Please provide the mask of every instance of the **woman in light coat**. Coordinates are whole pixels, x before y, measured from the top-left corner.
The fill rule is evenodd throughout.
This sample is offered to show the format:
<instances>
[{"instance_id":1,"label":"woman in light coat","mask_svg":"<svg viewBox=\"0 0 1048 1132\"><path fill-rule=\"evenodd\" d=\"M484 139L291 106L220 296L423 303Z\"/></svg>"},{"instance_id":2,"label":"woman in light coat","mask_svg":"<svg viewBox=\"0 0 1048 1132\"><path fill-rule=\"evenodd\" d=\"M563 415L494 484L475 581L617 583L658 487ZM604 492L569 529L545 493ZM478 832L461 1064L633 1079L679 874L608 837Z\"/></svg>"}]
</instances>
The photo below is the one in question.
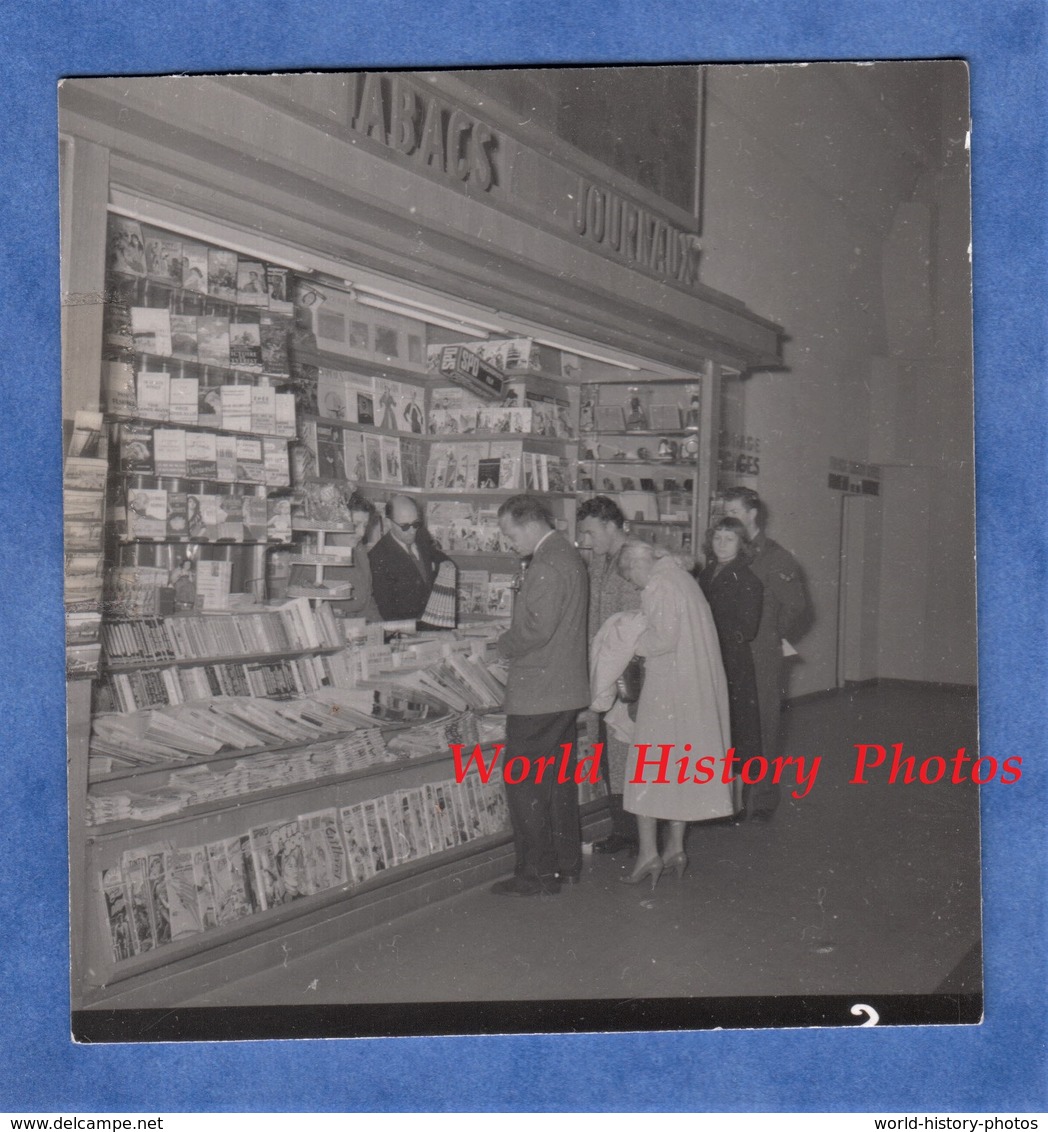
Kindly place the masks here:
<instances>
[{"instance_id":1,"label":"woman in light coat","mask_svg":"<svg viewBox=\"0 0 1048 1132\"><path fill-rule=\"evenodd\" d=\"M687 822L731 816L733 808L730 784L721 782L720 767L730 743L728 692L716 628L708 604L696 582L674 558L652 545L631 539L620 551L618 568L642 593L642 607L647 627L636 642L636 653L645 658L645 675L634 728L635 772L626 776L624 807L637 815L639 838L638 865L623 881L635 885L650 875L653 889L665 867L682 875L687 864L683 839ZM698 760L710 757L715 771L709 782L695 782ZM669 822L662 857L657 850L657 821ZM671 745L664 769L660 764L662 746ZM686 773L679 773L680 759L686 759ZM640 750L644 744L650 745L642 758Z\"/></svg>"}]
</instances>

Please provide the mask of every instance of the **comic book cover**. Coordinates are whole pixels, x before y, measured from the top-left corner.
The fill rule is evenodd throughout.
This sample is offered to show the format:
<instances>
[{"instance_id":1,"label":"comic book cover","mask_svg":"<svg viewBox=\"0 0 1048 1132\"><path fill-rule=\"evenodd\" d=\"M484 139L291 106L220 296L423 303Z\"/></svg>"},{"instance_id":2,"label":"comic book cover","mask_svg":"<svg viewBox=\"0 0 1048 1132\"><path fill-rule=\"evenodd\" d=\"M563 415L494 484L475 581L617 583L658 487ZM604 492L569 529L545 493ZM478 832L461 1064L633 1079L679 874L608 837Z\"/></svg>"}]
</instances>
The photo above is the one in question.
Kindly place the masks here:
<instances>
[{"instance_id":1,"label":"comic book cover","mask_svg":"<svg viewBox=\"0 0 1048 1132\"><path fill-rule=\"evenodd\" d=\"M114 867L101 872L101 885L114 962L118 962L132 957L135 953L134 931L129 912L129 903L121 869Z\"/></svg>"}]
</instances>

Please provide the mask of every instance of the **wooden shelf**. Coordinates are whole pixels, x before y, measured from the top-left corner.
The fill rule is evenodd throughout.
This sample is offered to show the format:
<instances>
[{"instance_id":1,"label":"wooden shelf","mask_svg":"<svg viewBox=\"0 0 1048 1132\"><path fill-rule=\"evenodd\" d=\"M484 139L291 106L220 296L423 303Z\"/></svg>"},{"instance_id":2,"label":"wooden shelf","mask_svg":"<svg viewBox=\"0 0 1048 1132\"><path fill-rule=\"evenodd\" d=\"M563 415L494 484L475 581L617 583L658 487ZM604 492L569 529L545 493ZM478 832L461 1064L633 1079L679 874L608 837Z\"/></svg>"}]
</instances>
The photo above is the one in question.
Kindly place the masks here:
<instances>
[{"instance_id":1,"label":"wooden shelf","mask_svg":"<svg viewBox=\"0 0 1048 1132\"><path fill-rule=\"evenodd\" d=\"M350 600L353 594L352 583L344 582L335 586L319 585L289 585L286 590L289 597L303 597L315 600Z\"/></svg>"},{"instance_id":2,"label":"wooden shelf","mask_svg":"<svg viewBox=\"0 0 1048 1132\"><path fill-rule=\"evenodd\" d=\"M106 774L88 778L89 788L129 780L139 781L161 776L165 777L176 771L197 766L228 762L243 758L295 750L329 741L336 741L363 728L355 728L351 730L324 734L313 739L245 748L223 750L210 755L197 755L181 760L122 768Z\"/></svg>"},{"instance_id":3,"label":"wooden shelf","mask_svg":"<svg viewBox=\"0 0 1048 1132\"><path fill-rule=\"evenodd\" d=\"M283 312L271 311L268 304L252 304L238 302L236 298L230 299L195 290L188 289L173 281L146 276L130 274L110 267L111 274L124 286L134 284L144 293L151 288L159 288L170 296L177 295L185 302L193 303L220 304L225 307L241 308L246 311L291 315L291 311ZM268 263L263 256L247 258L256 259L266 265ZM215 245L202 241L209 248ZM240 258L246 258L239 252ZM124 301L122 298L114 301Z\"/></svg>"},{"instance_id":4,"label":"wooden shelf","mask_svg":"<svg viewBox=\"0 0 1048 1132\"><path fill-rule=\"evenodd\" d=\"M532 433L510 432L436 433L432 432L423 438L431 441L452 443L478 441L522 441L528 443L546 443L554 445L578 445L579 438L553 437Z\"/></svg>"},{"instance_id":5,"label":"wooden shelf","mask_svg":"<svg viewBox=\"0 0 1048 1132\"><path fill-rule=\"evenodd\" d=\"M300 346L293 346L293 357L292 370L296 366L314 366L332 370L359 374L364 376L403 382L427 388L443 381L439 375L430 374L427 368L406 368L394 361L354 356L345 356L317 349L308 350ZM421 315L419 321L425 321Z\"/></svg>"},{"instance_id":6,"label":"wooden shelf","mask_svg":"<svg viewBox=\"0 0 1048 1132\"><path fill-rule=\"evenodd\" d=\"M197 667L228 663L253 663L299 657L305 655L329 655L342 651L345 645L338 646L319 646L273 652L227 655L188 659L181 658L177 659L122 661L111 663L107 659L103 669L107 672L120 673L155 668L174 668Z\"/></svg>"},{"instance_id":7,"label":"wooden shelf","mask_svg":"<svg viewBox=\"0 0 1048 1132\"><path fill-rule=\"evenodd\" d=\"M292 543L273 540L238 540L229 538L213 539L192 539L185 537L133 536L119 535L116 541L121 545L139 545L187 544L209 546L266 546L279 547L292 545Z\"/></svg>"},{"instance_id":8,"label":"wooden shelf","mask_svg":"<svg viewBox=\"0 0 1048 1132\"><path fill-rule=\"evenodd\" d=\"M186 367L207 371L211 370L235 375L240 378L253 379L239 384L258 384L254 379L265 379L266 383L287 383L290 379L290 373L275 374L253 369L246 369L216 362L178 355L161 355L134 349L130 351L133 355L135 372L154 373L171 372L160 369L142 369L136 364L139 358L148 359L168 365Z\"/></svg>"},{"instance_id":9,"label":"wooden shelf","mask_svg":"<svg viewBox=\"0 0 1048 1132\"><path fill-rule=\"evenodd\" d=\"M219 433L235 437L271 439L293 442L299 439L297 434L281 434L229 429L216 424L173 421L169 419L147 417L136 414L131 416L107 413L104 418L107 423L146 425L152 427L162 427L199 432ZM183 478L205 478L203 477L179 477ZM121 473L125 474L140 474L138 473Z\"/></svg>"},{"instance_id":10,"label":"wooden shelf","mask_svg":"<svg viewBox=\"0 0 1048 1132\"><path fill-rule=\"evenodd\" d=\"M429 496L455 498L477 498L506 499L519 495L537 496L541 498L574 499L577 492L561 492L541 491L533 488L525 489L476 489L462 490L442 488L415 489L424 490Z\"/></svg>"},{"instance_id":11,"label":"wooden shelf","mask_svg":"<svg viewBox=\"0 0 1048 1132\"><path fill-rule=\"evenodd\" d=\"M677 429L627 429L610 431L589 429L580 431L580 438L586 437L682 437L698 435L699 430L695 428L679 428Z\"/></svg>"},{"instance_id":12,"label":"wooden shelf","mask_svg":"<svg viewBox=\"0 0 1048 1132\"><path fill-rule=\"evenodd\" d=\"M684 463L668 459L644 459L580 457L579 461L580 465L613 466L679 468L685 471L695 472L695 462Z\"/></svg>"},{"instance_id":13,"label":"wooden shelf","mask_svg":"<svg viewBox=\"0 0 1048 1132\"><path fill-rule=\"evenodd\" d=\"M428 441L434 438L428 434L386 430L376 425L349 421L342 418L323 416L303 413L298 415L300 419L314 421L317 425L325 427L337 427L389 438L413 439Z\"/></svg>"},{"instance_id":14,"label":"wooden shelf","mask_svg":"<svg viewBox=\"0 0 1048 1132\"><path fill-rule=\"evenodd\" d=\"M288 560L290 565L349 567L354 565L355 559L351 556L341 556L324 553L307 553L293 556Z\"/></svg>"},{"instance_id":15,"label":"wooden shelf","mask_svg":"<svg viewBox=\"0 0 1048 1132\"><path fill-rule=\"evenodd\" d=\"M292 531L336 533L341 534L357 534L357 523L345 523L338 525L331 521L313 520L298 518L292 515ZM318 481L322 482L340 482L338 481Z\"/></svg>"},{"instance_id":16,"label":"wooden shelf","mask_svg":"<svg viewBox=\"0 0 1048 1132\"><path fill-rule=\"evenodd\" d=\"M457 550L453 549L444 551L448 556L454 558L458 557L481 558L519 558L513 551Z\"/></svg>"}]
</instances>

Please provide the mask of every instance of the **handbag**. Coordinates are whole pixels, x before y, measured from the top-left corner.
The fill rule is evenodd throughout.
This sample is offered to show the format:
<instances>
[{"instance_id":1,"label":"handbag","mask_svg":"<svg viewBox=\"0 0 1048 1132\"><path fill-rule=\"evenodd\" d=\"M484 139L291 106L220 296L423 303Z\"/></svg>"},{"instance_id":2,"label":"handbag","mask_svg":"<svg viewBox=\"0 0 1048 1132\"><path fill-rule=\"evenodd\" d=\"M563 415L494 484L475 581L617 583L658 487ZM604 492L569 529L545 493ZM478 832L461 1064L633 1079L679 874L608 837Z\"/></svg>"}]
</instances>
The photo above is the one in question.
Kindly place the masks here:
<instances>
[{"instance_id":1,"label":"handbag","mask_svg":"<svg viewBox=\"0 0 1048 1132\"><path fill-rule=\"evenodd\" d=\"M634 655L616 681L616 688L619 699L628 706L628 712L631 719L636 719L637 706L643 687L645 672L644 656Z\"/></svg>"}]
</instances>

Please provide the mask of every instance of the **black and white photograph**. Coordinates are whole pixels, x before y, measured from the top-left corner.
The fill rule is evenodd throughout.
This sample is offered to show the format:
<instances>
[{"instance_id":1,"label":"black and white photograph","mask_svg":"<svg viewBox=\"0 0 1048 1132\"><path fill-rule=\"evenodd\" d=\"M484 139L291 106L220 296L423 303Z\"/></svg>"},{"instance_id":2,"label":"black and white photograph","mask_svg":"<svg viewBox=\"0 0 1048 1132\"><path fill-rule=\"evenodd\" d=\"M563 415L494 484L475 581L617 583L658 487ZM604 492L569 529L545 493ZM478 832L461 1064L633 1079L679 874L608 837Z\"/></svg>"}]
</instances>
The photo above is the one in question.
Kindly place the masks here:
<instances>
[{"instance_id":1,"label":"black and white photograph","mask_svg":"<svg viewBox=\"0 0 1048 1132\"><path fill-rule=\"evenodd\" d=\"M957 58L901 61L74 77L59 84L72 1037L79 1042L980 1024L983 1014L979 790L1014 787L1024 758L980 756L976 608L969 69Z\"/></svg>"}]
</instances>

